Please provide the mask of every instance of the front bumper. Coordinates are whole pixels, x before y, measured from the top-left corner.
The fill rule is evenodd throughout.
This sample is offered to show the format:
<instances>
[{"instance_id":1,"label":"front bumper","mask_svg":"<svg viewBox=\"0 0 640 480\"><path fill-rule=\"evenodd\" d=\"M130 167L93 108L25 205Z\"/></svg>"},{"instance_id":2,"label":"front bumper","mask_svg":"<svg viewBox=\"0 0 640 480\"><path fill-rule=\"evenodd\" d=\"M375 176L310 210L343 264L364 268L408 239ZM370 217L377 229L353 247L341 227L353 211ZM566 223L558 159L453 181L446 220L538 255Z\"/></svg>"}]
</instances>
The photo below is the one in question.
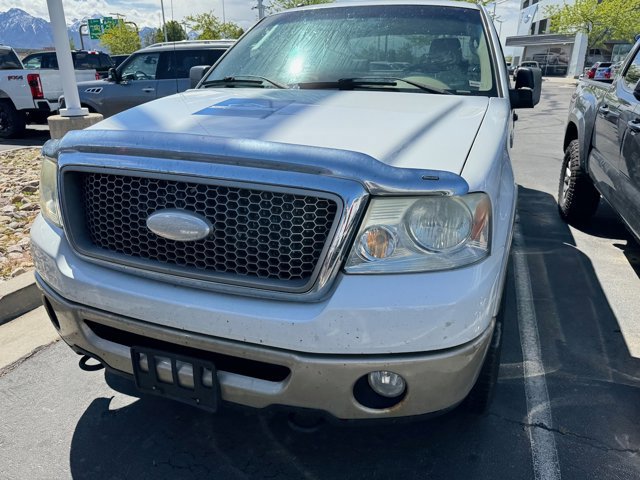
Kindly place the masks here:
<instances>
[{"instance_id":1,"label":"front bumper","mask_svg":"<svg viewBox=\"0 0 640 480\"><path fill-rule=\"evenodd\" d=\"M215 358L222 362L217 373L223 400L256 408L278 405L308 408L325 411L338 418L355 419L409 416L435 412L455 406L466 397L476 380L491 339L495 320L473 341L457 347L434 352L390 355L323 355L303 353L226 340L153 324L114 314L70 302L53 291L37 274L37 282L45 297L45 304L54 324L64 341L79 353L88 353L98 358L111 369L129 375L133 374L130 347L142 338L148 343L162 348L185 349L204 359ZM370 408L361 404L354 395L354 389L359 379L376 370L390 370L403 376L407 383L406 394L398 404L388 408ZM270 373L265 365L274 367Z\"/></svg>"}]
</instances>

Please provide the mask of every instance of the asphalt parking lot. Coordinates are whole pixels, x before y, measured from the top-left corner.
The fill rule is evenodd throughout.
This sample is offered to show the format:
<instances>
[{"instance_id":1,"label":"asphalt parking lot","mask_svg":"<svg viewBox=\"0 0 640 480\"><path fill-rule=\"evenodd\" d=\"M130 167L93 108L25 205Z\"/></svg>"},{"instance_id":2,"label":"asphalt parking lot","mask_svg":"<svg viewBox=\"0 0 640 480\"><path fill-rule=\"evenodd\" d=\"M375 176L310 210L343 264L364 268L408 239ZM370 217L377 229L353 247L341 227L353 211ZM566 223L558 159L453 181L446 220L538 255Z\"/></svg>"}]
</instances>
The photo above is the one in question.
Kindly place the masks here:
<instances>
[{"instance_id":1,"label":"asphalt parking lot","mask_svg":"<svg viewBox=\"0 0 640 480\"><path fill-rule=\"evenodd\" d=\"M544 85L542 102L534 111L519 111L513 159L519 190L518 217L509 271L501 371L497 392L489 414L479 417L456 411L434 419L387 424L327 424L312 433L291 429L283 412L260 413L226 408L214 415L160 399L131 397L108 388L102 372L84 372L77 367L78 357L59 341L0 373L0 477L8 479L135 479L182 478L257 479L393 479L397 478L496 479L640 479L640 355L640 310L638 306L640 250L610 209L603 205L586 231L578 231L559 220L555 199L562 155L563 132L572 85L548 81Z\"/></svg>"},{"instance_id":2,"label":"asphalt parking lot","mask_svg":"<svg viewBox=\"0 0 640 480\"><path fill-rule=\"evenodd\" d=\"M0 152L14 149L15 148L41 146L50 138L48 125L29 125L26 129L24 133L20 138L10 139L0 139Z\"/></svg>"}]
</instances>

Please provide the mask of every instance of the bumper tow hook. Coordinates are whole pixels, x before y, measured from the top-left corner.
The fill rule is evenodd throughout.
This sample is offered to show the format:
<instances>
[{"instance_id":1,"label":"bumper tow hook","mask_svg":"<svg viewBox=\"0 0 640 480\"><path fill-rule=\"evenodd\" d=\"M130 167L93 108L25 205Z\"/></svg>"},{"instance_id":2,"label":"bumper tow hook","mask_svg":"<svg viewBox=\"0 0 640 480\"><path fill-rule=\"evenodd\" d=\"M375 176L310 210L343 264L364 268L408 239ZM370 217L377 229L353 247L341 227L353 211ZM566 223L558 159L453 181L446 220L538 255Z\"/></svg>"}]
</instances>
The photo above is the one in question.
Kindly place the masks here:
<instances>
[{"instance_id":1,"label":"bumper tow hook","mask_svg":"<svg viewBox=\"0 0 640 480\"><path fill-rule=\"evenodd\" d=\"M94 358L87 355L83 355L79 362L79 366L82 370L90 372L91 371L97 371L103 369L104 365ZM86 363L90 360L93 360L99 363L91 364Z\"/></svg>"}]
</instances>

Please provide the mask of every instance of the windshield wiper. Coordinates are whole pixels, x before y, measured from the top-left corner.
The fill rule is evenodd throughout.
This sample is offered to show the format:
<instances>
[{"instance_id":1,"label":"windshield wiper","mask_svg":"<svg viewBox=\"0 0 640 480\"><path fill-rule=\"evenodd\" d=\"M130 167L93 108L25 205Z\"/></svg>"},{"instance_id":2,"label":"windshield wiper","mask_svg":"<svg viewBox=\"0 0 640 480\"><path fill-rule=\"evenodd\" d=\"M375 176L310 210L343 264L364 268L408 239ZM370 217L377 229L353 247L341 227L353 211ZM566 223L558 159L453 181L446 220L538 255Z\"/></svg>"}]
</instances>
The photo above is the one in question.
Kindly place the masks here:
<instances>
[{"instance_id":1,"label":"windshield wiper","mask_svg":"<svg viewBox=\"0 0 640 480\"><path fill-rule=\"evenodd\" d=\"M337 88L343 90L350 90L363 87L396 87L399 81L415 87L425 92L440 94L453 94L449 91L433 87L399 77L394 77L386 76L384 77L363 77L343 78L336 81L298 83L296 86L301 89L326 89Z\"/></svg>"},{"instance_id":2,"label":"windshield wiper","mask_svg":"<svg viewBox=\"0 0 640 480\"><path fill-rule=\"evenodd\" d=\"M254 75L238 75L236 76L228 76L221 79L205 81L202 85L202 87L220 86L220 85L225 86L232 87L237 84L241 84L254 86L264 88L263 84L266 82L275 87L280 89L289 88L277 82L265 77Z\"/></svg>"}]
</instances>

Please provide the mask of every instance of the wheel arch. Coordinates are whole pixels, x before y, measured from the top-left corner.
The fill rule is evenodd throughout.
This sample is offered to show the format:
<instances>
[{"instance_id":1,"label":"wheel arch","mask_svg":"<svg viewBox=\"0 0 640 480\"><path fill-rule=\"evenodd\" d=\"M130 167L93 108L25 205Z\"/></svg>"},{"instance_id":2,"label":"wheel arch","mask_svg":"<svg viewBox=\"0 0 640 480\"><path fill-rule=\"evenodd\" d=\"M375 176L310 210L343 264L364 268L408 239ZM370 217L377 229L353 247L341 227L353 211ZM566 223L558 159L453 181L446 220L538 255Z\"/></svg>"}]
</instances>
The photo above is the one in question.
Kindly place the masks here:
<instances>
[{"instance_id":1,"label":"wheel arch","mask_svg":"<svg viewBox=\"0 0 640 480\"><path fill-rule=\"evenodd\" d=\"M10 102L13 107L16 108L14 103L9 94L8 94L3 90L0 89L0 101L6 101Z\"/></svg>"}]
</instances>

